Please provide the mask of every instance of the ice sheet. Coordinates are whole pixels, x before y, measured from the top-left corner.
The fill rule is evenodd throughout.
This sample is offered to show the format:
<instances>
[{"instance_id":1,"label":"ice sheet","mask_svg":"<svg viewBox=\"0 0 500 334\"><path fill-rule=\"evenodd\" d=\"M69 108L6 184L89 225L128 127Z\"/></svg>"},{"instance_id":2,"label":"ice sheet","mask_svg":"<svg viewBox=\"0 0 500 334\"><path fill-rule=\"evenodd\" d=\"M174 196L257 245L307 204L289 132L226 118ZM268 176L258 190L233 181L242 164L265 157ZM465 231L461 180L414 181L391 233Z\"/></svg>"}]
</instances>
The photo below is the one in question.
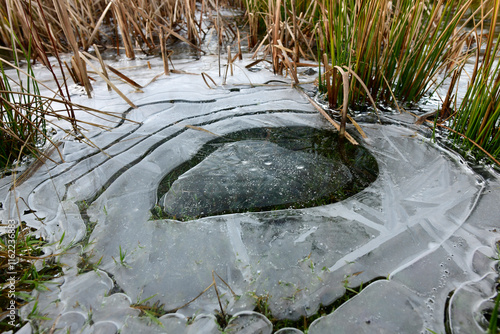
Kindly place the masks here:
<instances>
[{"instance_id":1,"label":"ice sheet","mask_svg":"<svg viewBox=\"0 0 500 334\"><path fill-rule=\"evenodd\" d=\"M57 241L66 232L62 247L83 240L88 222L96 222L86 254L102 260L95 271L79 274L77 268L69 269L52 290L37 294L41 311L52 319L38 323L43 328L51 328L55 321L56 332L74 331L111 333L162 332L177 329L181 333L218 333L213 316L220 308L213 286L193 302L174 313L160 318L163 328L139 316L139 311L129 305L152 296L151 303L159 302L167 310L175 310L192 300L213 283L214 272L228 284L214 277L227 314L253 310L258 297L268 296L270 311L277 318L296 319L316 313L320 305L329 304L345 293L345 285L352 287L378 279L332 314L319 319L309 329L310 334L330 333L329 328L336 327L341 332L394 333L443 332L446 317L457 334L470 329L485 330L484 321L477 320L493 292L494 263L487 258L493 256L500 223L500 184L496 175L486 180L462 163L458 156L437 146L408 126L362 124L368 138L364 143L377 159L381 173L375 182L359 193L339 203L297 210L236 214L208 217L184 223L172 220L152 220L150 211L157 201L157 187L164 175L191 157L216 134L223 135L244 129L262 127L305 126L324 128L330 127L297 91L286 85L252 87L240 71L238 76L228 78L229 85L210 90L199 76L177 75L161 78L146 88L144 96L120 85L140 108L132 109L106 90L103 84L95 88L95 99L74 96L75 101L122 114L141 123L108 123L115 128L106 132L92 128L88 135L105 153L69 140L62 145L63 163L48 163L12 193L7 182L0 187L1 219L17 218L16 196L25 200L17 202L22 218L50 240ZM194 73L204 71L217 78L216 58L205 57L201 62L178 65ZM248 74L252 83L264 83L276 77L264 71ZM23 212L28 206L44 219L42 224L33 214ZM22 310L25 317L34 305L30 303ZM79 255L77 251L69 263L76 266ZM154 75L139 67L146 80ZM94 327L84 327L92 317ZM194 324L186 319L196 315ZM78 212L89 214L87 221Z\"/></svg>"}]
</instances>

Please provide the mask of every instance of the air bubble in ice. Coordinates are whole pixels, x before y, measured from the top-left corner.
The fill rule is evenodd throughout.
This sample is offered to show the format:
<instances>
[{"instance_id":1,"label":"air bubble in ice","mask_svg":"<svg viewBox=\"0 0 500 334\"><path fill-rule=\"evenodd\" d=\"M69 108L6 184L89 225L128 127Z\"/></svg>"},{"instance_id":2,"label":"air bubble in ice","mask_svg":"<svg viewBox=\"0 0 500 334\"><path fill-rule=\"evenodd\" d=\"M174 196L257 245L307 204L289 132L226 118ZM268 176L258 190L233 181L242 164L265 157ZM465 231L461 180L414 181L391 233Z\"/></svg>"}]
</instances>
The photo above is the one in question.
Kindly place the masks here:
<instances>
[{"instance_id":1,"label":"air bubble in ice","mask_svg":"<svg viewBox=\"0 0 500 334\"><path fill-rule=\"evenodd\" d=\"M434 242L429 242L428 244L428 248L431 249L437 248L439 245L438 243Z\"/></svg>"}]
</instances>

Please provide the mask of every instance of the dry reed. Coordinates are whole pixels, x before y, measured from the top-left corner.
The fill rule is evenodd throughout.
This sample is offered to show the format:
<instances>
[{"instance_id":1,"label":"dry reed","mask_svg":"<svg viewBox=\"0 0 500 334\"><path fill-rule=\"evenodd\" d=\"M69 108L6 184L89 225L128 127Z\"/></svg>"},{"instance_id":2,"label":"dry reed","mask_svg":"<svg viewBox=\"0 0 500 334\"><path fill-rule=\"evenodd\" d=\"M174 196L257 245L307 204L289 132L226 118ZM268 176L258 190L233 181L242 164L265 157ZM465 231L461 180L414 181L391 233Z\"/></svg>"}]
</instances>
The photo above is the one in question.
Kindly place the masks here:
<instances>
[{"instance_id":1,"label":"dry reed","mask_svg":"<svg viewBox=\"0 0 500 334\"><path fill-rule=\"evenodd\" d=\"M197 47L201 39L202 26L196 17L195 2L191 0L116 0L109 2L103 0L87 1L67 0L38 0L31 2L26 2L22 0L6 0L0 4L0 14L4 17L10 17L14 32L25 49L31 41L35 30L41 42L40 46L48 55L56 52L72 52L75 57L75 65L79 65L77 50L87 51L93 44L103 47L114 48L121 45L124 49L127 57L134 59L137 47L147 53L156 53L160 37L160 29L163 28L173 40L178 39ZM10 38L10 27L3 24L0 28L0 43L8 47L12 46ZM51 40L57 41L54 46L47 41ZM33 57L38 58L39 54L35 53Z\"/></svg>"}]
</instances>

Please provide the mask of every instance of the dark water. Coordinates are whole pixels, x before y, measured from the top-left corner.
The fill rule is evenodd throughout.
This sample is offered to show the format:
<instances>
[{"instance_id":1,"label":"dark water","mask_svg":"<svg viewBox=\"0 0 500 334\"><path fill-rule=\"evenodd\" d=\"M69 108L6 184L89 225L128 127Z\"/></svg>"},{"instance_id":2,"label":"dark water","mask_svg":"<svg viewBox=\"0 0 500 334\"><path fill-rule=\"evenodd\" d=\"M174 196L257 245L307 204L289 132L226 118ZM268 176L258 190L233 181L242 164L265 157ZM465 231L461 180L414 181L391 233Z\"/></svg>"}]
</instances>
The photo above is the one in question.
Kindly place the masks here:
<instances>
[{"instance_id":1,"label":"dark water","mask_svg":"<svg viewBox=\"0 0 500 334\"><path fill-rule=\"evenodd\" d=\"M288 208L304 208L337 202L349 197L363 189L376 179L378 172L378 166L375 159L365 148L348 143L340 144L336 133L307 127L288 127L284 128L260 128L236 132L216 139L205 144L192 159L182 164L165 176L158 187L158 204L152 211L157 218L173 218L181 220L188 220L205 216L251 211L264 211Z\"/></svg>"}]
</instances>

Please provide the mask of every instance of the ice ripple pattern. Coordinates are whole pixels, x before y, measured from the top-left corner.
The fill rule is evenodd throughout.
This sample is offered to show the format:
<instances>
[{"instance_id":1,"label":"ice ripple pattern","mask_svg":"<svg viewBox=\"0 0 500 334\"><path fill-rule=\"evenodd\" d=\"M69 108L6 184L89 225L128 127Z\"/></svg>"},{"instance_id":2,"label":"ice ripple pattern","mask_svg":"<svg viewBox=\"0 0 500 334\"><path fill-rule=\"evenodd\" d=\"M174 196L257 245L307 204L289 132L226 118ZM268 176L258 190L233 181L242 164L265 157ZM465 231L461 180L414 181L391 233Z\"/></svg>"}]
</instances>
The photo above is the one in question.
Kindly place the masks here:
<instances>
[{"instance_id":1,"label":"ice ripple pattern","mask_svg":"<svg viewBox=\"0 0 500 334\"><path fill-rule=\"evenodd\" d=\"M142 317L131 304L154 295L150 302L159 302L167 310L177 309L197 296L211 284L213 270L228 284L217 283L227 313L237 315L228 328L236 333L272 333L272 325L260 315L252 311L259 296L268 296L270 310L276 318L294 319L315 314L321 305L328 305L344 294L347 286L354 287L372 281L364 290L330 315L319 318L309 328L309 334L338 333L425 333L427 329L444 333L446 318L453 333L485 332L481 312L491 306L488 299L495 295L494 244L499 226L500 196L498 178L484 179L463 164L459 157L434 145L413 130L397 125L362 125L369 138L365 144L379 162L380 176L372 185L350 198L338 203L306 209L214 216L184 223L171 220L150 220L150 210L156 202L156 187L164 175L181 163L191 158L203 144L219 135L256 127L308 126L322 128L329 127L307 102L292 88L246 87L237 92L200 88L200 96L179 92L180 99L146 101L136 110L127 111L127 118L143 121L139 124L125 122L109 132L95 134L92 139L107 154L74 142L66 142L63 149L64 162L56 165L49 162L13 193L4 179L0 187L3 205L2 218L15 217L14 195L23 197L39 217L46 217L42 224L30 213L22 217L45 236L56 242L65 232L63 247L79 242L85 237L86 223L80 211L84 206L90 222L98 222L90 238L92 245L84 250L74 247L60 259L66 266L64 276L57 279L55 287L38 295L39 309L51 319L40 324L59 332L114 333L119 330L123 333L220 333L213 316L219 305L213 288L179 311L159 318L161 326ZM102 260L97 270L79 274L77 264L81 252ZM123 265L118 260L120 247L126 254ZM282 329L280 333L301 333L292 329ZM25 317L31 309L30 304L22 310ZM28 208L20 202L21 212ZM233 290L240 298L232 298Z\"/></svg>"}]
</instances>

